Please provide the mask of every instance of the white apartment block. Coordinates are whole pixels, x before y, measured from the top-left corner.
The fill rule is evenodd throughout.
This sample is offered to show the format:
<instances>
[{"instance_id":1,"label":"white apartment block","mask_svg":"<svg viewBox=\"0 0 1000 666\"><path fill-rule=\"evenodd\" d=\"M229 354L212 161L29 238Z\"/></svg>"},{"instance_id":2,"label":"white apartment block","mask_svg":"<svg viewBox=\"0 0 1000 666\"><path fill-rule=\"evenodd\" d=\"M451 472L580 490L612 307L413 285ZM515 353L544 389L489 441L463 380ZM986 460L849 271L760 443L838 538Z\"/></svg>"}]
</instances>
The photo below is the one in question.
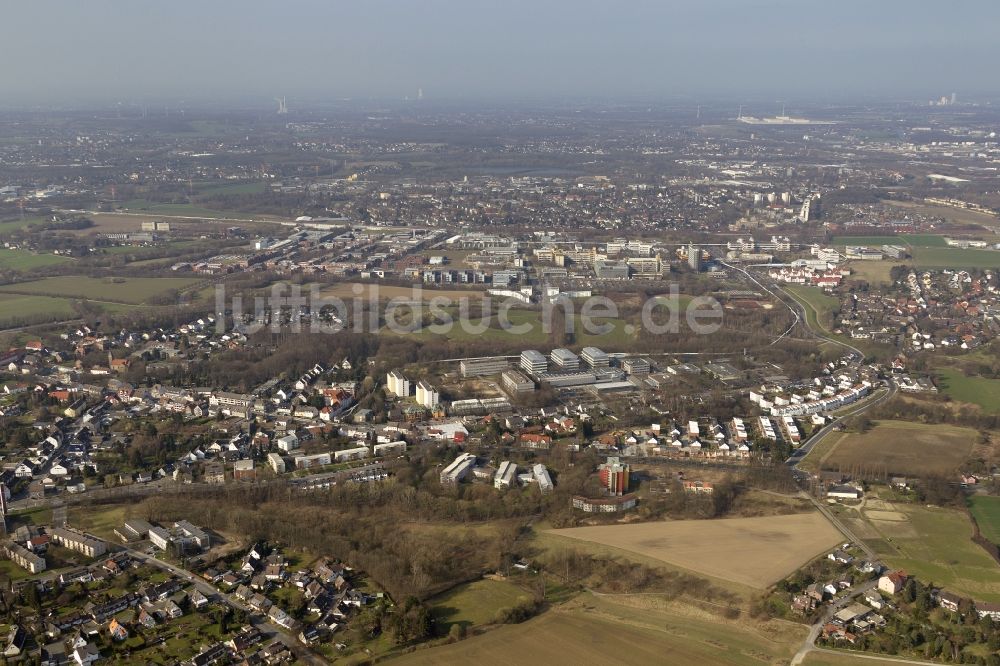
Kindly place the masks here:
<instances>
[{"instance_id":1,"label":"white apartment block","mask_svg":"<svg viewBox=\"0 0 1000 666\"><path fill-rule=\"evenodd\" d=\"M433 409L440 403L440 395L430 384L424 381L419 381L416 387L416 402L420 405L428 409Z\"/></svg>"}]
</instances>

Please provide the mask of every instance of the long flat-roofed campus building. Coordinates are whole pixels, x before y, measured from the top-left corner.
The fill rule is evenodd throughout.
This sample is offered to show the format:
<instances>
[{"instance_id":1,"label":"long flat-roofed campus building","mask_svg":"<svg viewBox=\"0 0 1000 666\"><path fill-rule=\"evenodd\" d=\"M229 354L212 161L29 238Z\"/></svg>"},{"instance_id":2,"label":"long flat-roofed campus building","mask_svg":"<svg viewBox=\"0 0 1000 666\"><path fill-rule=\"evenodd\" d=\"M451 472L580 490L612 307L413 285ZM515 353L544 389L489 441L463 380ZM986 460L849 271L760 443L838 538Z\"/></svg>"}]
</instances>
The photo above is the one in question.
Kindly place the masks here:
<instances>
[{"instance_id":1,"label":"long flat-roofed campus building","mask_svg":"<svg viewBox=\"0 0 1000 666\"><path fill-rule=\"evenodd\" d=\"M141 519L131 519L124 521L123 527L115 528L114 532L122 541L127 543L141 540L147 536L152 526L149 522Z\"/></svg>"},{"instance_id":2,"label":"long flat-roofed campus building","mask_svg":"<svg viewBox=\"0 0 1000 666\"><path fill-rule=\"evenodd\" d=\"M443 484L454 484L459 482L465 477L475 464L476 460L475 454L467 453L462 453L451 463L440 472L440 482Z\"/></svg>"},{"instance_id":3,"label":"long flat-roofed campus building","mask_svg":"<svg viewBox=\"0 0 1000 666\"><path fill-rule=\"evenodd\" d=\"M535 383L518 370L510 369L503 372L501 377L503 388L510 394L527 393L535 390Z\"/></svg>"},{"instance_id":4,"label":"long flat-roofed campus building","mask_svg":"<svg viewBox=\"0 0 1000 666\"><path fill-rule=\"evenodd\" d=\"M509 362L507 358L502 356L496 357L488 357L473 359L468 359L460 361L460 371L463 377L485 376L498 374L509 367Z\"/></svg>"},{"instance_id":5,"label":"long flat-roofed campus building","mask_svg":"<svg viewBox=\"0 0 1000 666\"><path fill-rule=\"evenodd\" d=\"M517 468L516 464L510 461L503 461L495 474L494 481L495 488L500 489L509 488L515 485L516 479Z\"/></svg>"},{"instance_id":6,"label":"long flat-roofed campus building","mask_svg":"<svg viewBox=\"0 0 1000 666\"><path fill-rule=\"evenodd\" d=\"M553 488L553 484L547 468L543 464L539 463L533 466L532 471L535 479L538 484L539 488L543 493L551 491Z\"/></svg>"}]
</instances>

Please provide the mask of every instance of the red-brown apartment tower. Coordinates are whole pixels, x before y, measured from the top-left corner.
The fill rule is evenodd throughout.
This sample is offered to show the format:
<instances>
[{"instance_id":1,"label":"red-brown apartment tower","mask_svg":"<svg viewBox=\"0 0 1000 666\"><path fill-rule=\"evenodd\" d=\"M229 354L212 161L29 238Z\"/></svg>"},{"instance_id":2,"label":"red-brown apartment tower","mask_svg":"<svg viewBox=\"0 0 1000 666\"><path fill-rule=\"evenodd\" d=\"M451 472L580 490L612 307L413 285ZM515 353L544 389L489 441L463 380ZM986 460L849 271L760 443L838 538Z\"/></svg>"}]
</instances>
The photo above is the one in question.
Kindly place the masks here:
<instances>
[{"instance_id":1,"label":"red-brown apartment tower","mask_svg":"<svg viewBox=\"0 0 1000 666\"><path fill-rule=\"evenodd\" d=\"M599 474L602 485L609 495L617 496L621 496L628 492L630 468L628 464L620 462L619 457L608 457L606 463L599 466Z\"/></svg>"}]
</instances>

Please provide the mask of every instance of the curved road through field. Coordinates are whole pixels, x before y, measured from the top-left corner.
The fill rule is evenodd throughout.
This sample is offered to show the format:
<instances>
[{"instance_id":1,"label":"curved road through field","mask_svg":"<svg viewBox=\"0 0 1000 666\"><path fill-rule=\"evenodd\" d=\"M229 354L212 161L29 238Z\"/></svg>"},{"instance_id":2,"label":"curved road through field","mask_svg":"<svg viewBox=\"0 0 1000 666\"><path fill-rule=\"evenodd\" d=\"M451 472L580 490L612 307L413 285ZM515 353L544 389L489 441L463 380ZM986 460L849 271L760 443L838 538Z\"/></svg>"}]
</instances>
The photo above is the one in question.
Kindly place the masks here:
<instances>
[{"instance_id":1,"label":"curved road through field","mask_svg":"<svg viewBox=\"0 0 1000 666\"><path fill-rule=\"evenodd\" d=\"M782 286L775 283L775 289L793 302L795 306L789 305L783 298L781 300L797 311L801 311L801 316L806 325L814 336L851 351L858 361L864 359L865 355L863 351L856 347L848 343L834 337L824 328L820 322L820 313L810 304L801 300ZM819 330L809 325L809 319L804 310L808 307L813 314Z\"/></svg>"},{"instance_id":2,"label":"curved road through field","mask_svg":"<svg viewBox=\"0 0 1000 666\"><path fill-rule=\"evenodd\" d=\"M823 648L812 648L815 652L828 655L842 657L846 655L852 658L867 660L876 660L882 662L886 662L917 665L923 666L931 664L940 664L940 662L925 661L882 655L865 653L849 650L834 650ZM800 657L797 653L790 664L796 666L801 663L805 656Z\"/></svg>"}]
</instances>

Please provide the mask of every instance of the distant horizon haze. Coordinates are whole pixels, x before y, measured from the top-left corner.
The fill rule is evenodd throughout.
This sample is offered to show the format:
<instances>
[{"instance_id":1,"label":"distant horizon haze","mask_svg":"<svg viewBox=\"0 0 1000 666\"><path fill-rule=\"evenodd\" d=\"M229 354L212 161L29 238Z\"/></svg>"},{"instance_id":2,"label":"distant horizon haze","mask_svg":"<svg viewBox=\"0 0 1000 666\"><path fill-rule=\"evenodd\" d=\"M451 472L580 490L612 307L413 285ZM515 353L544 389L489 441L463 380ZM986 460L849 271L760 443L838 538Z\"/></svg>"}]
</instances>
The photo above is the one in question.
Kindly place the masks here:
<instances>
[{"instance_id":1,"label":"distant horizon haze","mask_svg":"<svg viewBox=\"0 0 1000 666\"><path fill-rule=\"evenodd\" d=\"M354 2L302 0L278 3L257 0L153 3L101 0L76 3L37 0L5 6L5 34L0 50L6 64L0 105L11 106L182 99L194 104L209 101L291 99L415 99L421 89L425 100L662 100L735 97L834 100L875 97L924 101L958 93L959 100L1000 95L993 72L1000 61L1000 42L994 32L1000 21L1000 3L974 0L951 6L911 0L817 2L813 0L637 0L620 4L582 0L508 0L501 2L443 0Z\"/></svg>"}]
</instances>

